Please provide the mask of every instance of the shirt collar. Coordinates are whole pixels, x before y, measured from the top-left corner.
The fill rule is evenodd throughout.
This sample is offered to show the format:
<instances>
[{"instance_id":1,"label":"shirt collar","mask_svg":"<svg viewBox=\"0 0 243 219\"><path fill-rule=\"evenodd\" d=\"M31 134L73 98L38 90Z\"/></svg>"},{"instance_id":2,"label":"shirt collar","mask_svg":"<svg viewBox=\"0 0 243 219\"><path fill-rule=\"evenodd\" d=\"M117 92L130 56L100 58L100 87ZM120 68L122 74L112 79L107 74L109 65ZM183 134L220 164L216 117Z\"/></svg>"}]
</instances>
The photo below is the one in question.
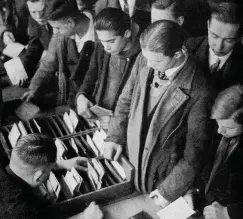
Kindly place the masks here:
<instances>
[{"instance_id":1,"label":"shirt collar","mask_svg":"<svg viewBox=\"0 0 243 219\"><path fill-rule=\"evenodd\" d=\"M184 66L188 59L188 55L186 50L185 50L183 47L182 52L185 56L185 58L183 62L178 66L173 68L171 68L165 71L165 75L169 78L170 81L173 80L173 79L176 75L182 68Z\"/></svg>"},{"instance_id":2,"label":"shirt collar","mask_svg":"<svg viewBox=\"0 0 243 219\"><path fill-rule=\"evenodd\" d=\"M215 54L211 48L209 48L209 53L211 60L212 64L216 62L217 59L219 59L221 63L225 63L232 53L234 51L232 50L227 54L224 56L220 56L220 57Z\"/></svg>"}]
</instances>

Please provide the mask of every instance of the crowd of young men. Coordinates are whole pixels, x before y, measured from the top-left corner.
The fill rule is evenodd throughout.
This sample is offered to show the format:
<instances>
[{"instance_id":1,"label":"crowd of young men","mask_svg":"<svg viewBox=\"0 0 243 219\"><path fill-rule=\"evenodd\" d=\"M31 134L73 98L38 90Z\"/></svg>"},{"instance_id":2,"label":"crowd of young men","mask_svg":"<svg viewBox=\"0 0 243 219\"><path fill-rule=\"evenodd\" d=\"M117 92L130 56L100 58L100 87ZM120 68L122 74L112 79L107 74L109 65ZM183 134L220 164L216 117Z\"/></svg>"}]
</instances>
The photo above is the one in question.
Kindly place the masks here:
<instances>
[{"instance_id":1,"label":"crowd of young men","mask_svg":"<svg viewBox=\"0 0 243 219\"><path fill-rule=\"evenodd\" d=\"M201 216L207 219L238 219L243 217L243 191L240 186L243 180L243 171L241 167L242 136L243 80L243 49L242 45L243 21L241 5L239 1L196 1L192 4L185 0L127 1L123 0L97 1L94 10L85 1L67 0L30 0L20 1L8 0L6 6L5 25L0 26L1 44L2 49L12 42L18 42L26 46L19 57L28 75L28 81L19 78L19 86L28 84L29 90L21 97L25 101L30 101L41 107L51 107L69 104L79 115L88 119L95 118L90 109L94 104L111 111L111 115L98 118L102 128L108 133L103 148L103 156L108 159L117 160L121 154L125 155L135 168L135 186L138 191L148 194L155 204L163 208L181 196L192 198L192 190L197 188L204 197ZM25 199L13 199L17 192L21 198L26 192L36 195L35 188L45 181L54 165L66 169L76 166L78 161L85 165L85 158L76 158L67 164L56 164L56 151L51 149L53 142L45 136L31 135L18 142L12 153L9 167L1 167L0 183L13 185L13 193L9 190L4 191L1 205L4 218L21 218L19 214L23 213L23 218L43 218L43 211L36 205ZM85 211L73 218L102 218L103 214L97 205L92 204ZM34 147L46 147L47 143L49 147L44 156L27 151ZM205 14L194 14L193 20L188 19L192 16L189 9L194 7L198 10L200 6ZM197 23L197 17L202 23L202 29L194 32L193 22ZM20 213L12 213L12 208L4 209L9 202L11 207L17 205Z\"/></svg>"}]
</instances>

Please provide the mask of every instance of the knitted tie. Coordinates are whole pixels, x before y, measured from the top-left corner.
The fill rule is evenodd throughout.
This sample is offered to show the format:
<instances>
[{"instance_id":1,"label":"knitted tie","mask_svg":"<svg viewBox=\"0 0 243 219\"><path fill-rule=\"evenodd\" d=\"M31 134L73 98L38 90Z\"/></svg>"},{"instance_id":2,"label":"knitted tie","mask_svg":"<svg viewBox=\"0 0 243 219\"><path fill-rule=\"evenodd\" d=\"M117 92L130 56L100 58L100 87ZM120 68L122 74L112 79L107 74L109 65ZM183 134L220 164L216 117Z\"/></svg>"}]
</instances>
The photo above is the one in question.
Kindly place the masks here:
<instances>
[{"instance_id":1,"label":"knitted tie","mask_svg":"<svg viewBox=\"0 0 243 219\"><path fill-rule=\"evenodd\" d=\"M217 72L220 64L220 59L218 58L215 63L210 66L210 72L212 73Z\"/></svg>"},{"instance_id":2,"label":"knitted tie","mask_svg":"<svg viewBox=\"0 0 243 219\"><path fill-rule=\"evenodd\" d=\"M128 0L124 0L124 12L129 15L129 7Z\"/></svg>"}]
</instances>

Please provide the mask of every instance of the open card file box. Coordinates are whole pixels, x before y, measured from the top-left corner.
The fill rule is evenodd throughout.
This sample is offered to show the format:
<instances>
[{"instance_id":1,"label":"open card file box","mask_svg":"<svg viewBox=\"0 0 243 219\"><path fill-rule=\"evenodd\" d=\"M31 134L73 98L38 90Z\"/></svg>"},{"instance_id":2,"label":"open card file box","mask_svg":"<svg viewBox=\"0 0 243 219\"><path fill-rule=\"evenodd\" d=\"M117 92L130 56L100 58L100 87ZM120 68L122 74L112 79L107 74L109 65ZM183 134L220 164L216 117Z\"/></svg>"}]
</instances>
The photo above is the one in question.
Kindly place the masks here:
<instances>
[{"instance_id":1,"label":"open card file box","mask_svg":"<svg viewBox=\"0 0 243 219\"><path fill-rule=\"evenodd\" d=\"M20 121L12 125L3 127L0 130L0 142L7 158L10 158L11 151L19 136L31 133L43 133L57 140L56 142L59 159L69 159L78 156L83 156L88 158L91 171L86 172L80 171L74 169L69 172L65 171L53 171L51 179L49 179L47 188L52 189L52 193L56 196L55 201L49 208L56 213L57 218L67 218L81 211L91 202L95 200L98 204L104 205L116 200L117 199L130 194L134 191L133 181L134 177L134 167L123 157L121 158L118 164L104 159L94 159L99 156L100 146L98 146L95 133L100 132L95 125L88 122L84 118L79 118L78 122L74 120L74 127L70 128L69 122L63 120L68 118L62 114L57 115L54 115L36 118L25 122ZM72 138L73 134L81 131L86 131L87 134L76 135Z\"/></svg>"}]
</instances>

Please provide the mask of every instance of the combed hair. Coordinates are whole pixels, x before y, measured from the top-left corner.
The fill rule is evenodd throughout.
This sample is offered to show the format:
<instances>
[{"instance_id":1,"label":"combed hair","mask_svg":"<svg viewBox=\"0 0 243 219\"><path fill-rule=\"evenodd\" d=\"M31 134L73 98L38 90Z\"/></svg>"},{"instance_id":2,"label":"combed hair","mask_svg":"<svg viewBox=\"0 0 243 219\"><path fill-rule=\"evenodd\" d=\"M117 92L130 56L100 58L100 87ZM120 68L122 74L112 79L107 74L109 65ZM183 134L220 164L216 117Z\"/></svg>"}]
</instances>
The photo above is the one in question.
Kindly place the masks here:
<instances>
[{"instance_id":1,"label":"combed hair","mask_svg":"<svg viewBox=\"0 0 243 219\"><path fill-rule=\"evenodd\" d=\"M226 89L219 93L216 99L212 109L212 113L211 118L214 119L224 120L225 119L233 119L236 123L241 124L243 124L243 86L238 84L230 87Z\"/></svg>"},{"instance_id":2,"label":"combed hair","mask_svg":"<svg viewBox=\"0 0 243 219\"><path fill-rule=\"evenodd\" d=\"M42 1L40 0L25 0L25 2L34 2L32 3L37 2Z\"/></svg>"},{"instance_id":3,"label":"combed hair","mask_svg":"<svg viewBox=\"0 0 243 219\"><path fill-rule=\"evenodd\" d=\"M171 7L173 15L175 18L179 18L180 16L184 16L185 14L185 9L184 4L185 6L185 0L156 0L152 5L152 7L157 8L155 9L163 10L167 9Z\"/></svg>"},{"instance_id":4,"label":"combed hair","mask_svg":"<svg viewBox=\"0 0 243 219\"><path fill-rule=\"evenodd\" d=\"M61 20L59 19L73 18L75 19L80 13L77 6L76 0L47 0L47 5L45 11L45 16L47 20L54 21Z\"/></svg>"},{"instance_id":5,"label":"combed hair","mask_svg":"<svg viewBox=\"0 0 243 219\"><path fill-rule=\"evenodd\" d=\"M35 166L39 166L48 164L53 163L56 161L57 154L57 150L54 141L50 138L46 136L39 134L29 134L27 135L22 137L18 140L16 145L13 149L13 153L15 153L18 157L21 160L27 164Z\"/></svg>"},{"instance_id":6,"label":"combed hair","mask_svg":"<svg viewBox=\"0 0 243 219\"><path fill-rule=\"evenodd\" d=\"M162 53L166 56L168 56L173 57L174 55L177 51L181 51L184 42L187 37L187 34L185 30L175 22L166 20L162 20L152 23L150 26L146 28L142 34L141 33L140 40L141 48L147 50L151 52Z\"/></svg>"},{"instance_id":7,"label":"combed hair","mask_svg":"<svg viewBox=\"0 0 243 219\"><path fill-rule=\"evenodd\" d=\"M222 3L214 4L211 7L211 12L210 21L213 17L214 18L221 22L225 23L236 24L240 24L240 29L239 33L241 34L243 29L243 23L242 8L239 4L230 2L220 2Z\"/></svg>"},{"instance_id":8,"label":"combed hair","mask_svg":"<svg viewBox=\"0 0 243 219\"><path fill-rule=\"evenodd\" d=\"M111 8L109 7L104 9L96 16L95 23L95 29L99 31L115 31L115 33L119 36L124 36L124 34L126 30L130 30L130 27L131 23L129 15L128 15L124 12L122 10L115 8Z\"/></svg>"}]
</instances>

